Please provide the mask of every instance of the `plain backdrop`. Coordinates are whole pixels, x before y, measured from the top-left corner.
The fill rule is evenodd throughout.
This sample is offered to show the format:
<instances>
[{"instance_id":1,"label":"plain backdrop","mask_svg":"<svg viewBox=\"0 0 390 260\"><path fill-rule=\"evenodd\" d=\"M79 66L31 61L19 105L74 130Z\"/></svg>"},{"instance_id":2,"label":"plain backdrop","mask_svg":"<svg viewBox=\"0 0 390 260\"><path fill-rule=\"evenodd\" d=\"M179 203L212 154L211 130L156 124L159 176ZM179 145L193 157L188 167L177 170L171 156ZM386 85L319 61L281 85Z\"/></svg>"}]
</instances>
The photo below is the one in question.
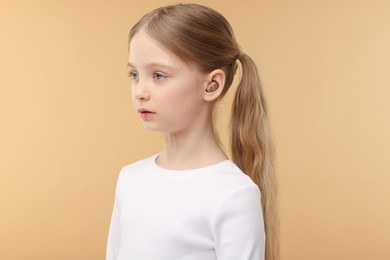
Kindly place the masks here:
<instances>
[{"instance_id":1,"label":"plain backdrop","mask_svg":"<svg viewBox=\"0 0 390 260\"><path fill-rule=\"evenodd\" d=\"M71 0L46 1L42 0L0 0L0 260L93 260L104 259L106 243L117 175L122 166L159 151L162 145L161 135L144 130L132 108L130 97L130 81L127 77L127 35L132 25L147 11L177 1ZM257 62L269 103L278 159L278 171L280 183L280 199L282 256L284 260L343 260L390 259L390 188L390 70L390 1L386 0L321 0L289 0L228 1L196 1L217 9L231 22L242 48ZM230 96L220 104L218 126L223 142L227 146L226 127L230 109Z\"/></svg>"}]
</instances>

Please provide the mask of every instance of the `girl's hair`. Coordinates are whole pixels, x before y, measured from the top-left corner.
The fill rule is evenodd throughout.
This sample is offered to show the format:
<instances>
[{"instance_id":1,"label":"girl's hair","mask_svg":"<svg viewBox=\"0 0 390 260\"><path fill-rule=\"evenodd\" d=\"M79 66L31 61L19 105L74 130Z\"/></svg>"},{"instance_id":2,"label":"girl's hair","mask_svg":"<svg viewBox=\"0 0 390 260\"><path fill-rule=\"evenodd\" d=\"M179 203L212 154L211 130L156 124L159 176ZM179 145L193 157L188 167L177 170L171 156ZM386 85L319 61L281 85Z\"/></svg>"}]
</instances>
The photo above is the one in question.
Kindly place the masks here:
<instances>
[{"instance_id":1,"label":"girl's hair","mask_svg":"<svg viewBox=\"0 0 390 260\"><path fill-rule=\"evenodd\" d=\"M226 75L226 80L224 90L221 96L224 96L231 85L237 68L237 59L242 65L242 76L234 98L230 123L231 131L230 143L233 162L237 164L259 187L261 191L261 199L264 218L266 237L265 260L279 260L279 225L277 199L277 183L274 168L274 157L267 108L256 65L252 59L241 51L235 38L232 28L226 19L218 12L205 6L194 4L179 4L159 8L145 15L134 25L129 35L129 42L137 32L142 29L153 39L166 49L180 58L185 62L196 65L205 72L210 72L216 69L223 69Z\"/></svg>"}]
</instances>

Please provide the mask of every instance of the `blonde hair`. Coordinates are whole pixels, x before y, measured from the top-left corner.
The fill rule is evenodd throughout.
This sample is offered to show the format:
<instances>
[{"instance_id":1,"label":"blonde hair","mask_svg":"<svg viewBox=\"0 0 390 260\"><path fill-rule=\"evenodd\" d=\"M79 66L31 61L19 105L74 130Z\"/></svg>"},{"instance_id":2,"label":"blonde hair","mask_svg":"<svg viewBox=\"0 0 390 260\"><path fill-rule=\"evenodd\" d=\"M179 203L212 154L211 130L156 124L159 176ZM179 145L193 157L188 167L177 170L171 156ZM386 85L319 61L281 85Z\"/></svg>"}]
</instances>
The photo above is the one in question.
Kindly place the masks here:
<instances>
[{"instance_id":1,"label":"blonde hair","mask_svg":"<svg viewBox=\"0 0 390 260\"><path fill-rule=\"evenodd\" d=\"M256 65L250 57L241 51L230 25L222 15L213 9L197 4L180 4L158 8L145 15L132 28L129 35L129 42L138 31L143 29L155 40L165 48L186 62L195 64L205 72L210 72L216 69L223 69L226 75L225 87L221 96L224 96L232 84L237 68L237 61L240 61L242 68L242 76L234 98L230 123L231 131L230 143L231 145L232 161L258 185L261 192L261 201L264 219L266 237L265 260L279 260L279 228L277 200L277 182L275 177L273 148L266 104Z\"/></svg>"}]
</instances>

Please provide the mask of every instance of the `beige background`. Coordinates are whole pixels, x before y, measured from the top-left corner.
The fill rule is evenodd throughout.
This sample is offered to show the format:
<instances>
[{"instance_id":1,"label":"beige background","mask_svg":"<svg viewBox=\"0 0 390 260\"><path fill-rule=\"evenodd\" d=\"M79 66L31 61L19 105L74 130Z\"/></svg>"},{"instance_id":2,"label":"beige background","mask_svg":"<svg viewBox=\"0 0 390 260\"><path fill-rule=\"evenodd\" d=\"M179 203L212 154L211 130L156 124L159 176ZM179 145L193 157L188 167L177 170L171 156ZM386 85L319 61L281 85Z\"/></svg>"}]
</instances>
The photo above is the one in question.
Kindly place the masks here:
<instances>
[{"instance_id":1,"label":"beige background","mask_svg":"<svg viewBox=\"0 0 390 260\"><path fill-rule=\"evenodd\" d=\"M153 8L177 1L89 0L85 1L1 0L0 5L0 220L0 260L49 260L58 259L89 260L104 259L105 246L117 175L123 165L159 151L161 144L161 136L144 131L131 107L129 83L126 73L127 34L131 26L141 15ZM390 101L390 0L291 1L199 1L217 9L225 15L231 23L244 50L257 61L270 104L279 165L282 232L282 255L284 260L299 260L390 259L390 187ZM220 132L224 137L229 104L228 99L221 105Z\"/></svg>"}]
</instances>

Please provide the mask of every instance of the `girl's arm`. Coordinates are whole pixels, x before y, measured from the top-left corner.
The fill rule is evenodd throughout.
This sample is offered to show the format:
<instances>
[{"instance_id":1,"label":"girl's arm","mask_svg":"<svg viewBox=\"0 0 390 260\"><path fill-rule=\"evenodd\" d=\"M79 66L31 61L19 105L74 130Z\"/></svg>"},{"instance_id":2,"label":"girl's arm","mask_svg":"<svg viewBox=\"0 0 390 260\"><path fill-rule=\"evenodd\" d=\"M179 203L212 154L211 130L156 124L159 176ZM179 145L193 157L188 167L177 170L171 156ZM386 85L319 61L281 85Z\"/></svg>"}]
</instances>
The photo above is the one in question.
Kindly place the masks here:
<instances>
[{"instance_id":1,"label":"girl's arm","mask_svg":"<svg viewBox=\"0 0 390 260\"><path fill-rule=\"evenodd\" d=\"M120 228L121 206L121 201L119 196L120 192L121 180L123 169L122 169L119 174L116 186L115 196L115 200L111 219L108 237L106 253L106 260L116 260L118 256L120 244Z\"/></svg>"},{"instance_id":2,"label":"girl's arm","mask_svg":"<svg viewBox=\"0 0 390 260\"><path fill-rule=\"evenodd\" d=\"M249 185L239 188L231 192L217 207L213 218L212 227L216 243L216 251L217 259L232 260L264 260L265 250L265 236L259 189L256 185Z\"/></svg>"},{"instance_id":3,"label":"girl's arm","mask_svg":"<svg viewBox=\"0 0 390 260\"><path fill-rule=\"evenodd\" d=\"M115 200L114 207L111 220L109 232L107 244L106 256L106 260L116 260L118 255L120 238L119 221L120 223L120 204L118 199L115 195Z\"/></svg>"}]
</instances>

